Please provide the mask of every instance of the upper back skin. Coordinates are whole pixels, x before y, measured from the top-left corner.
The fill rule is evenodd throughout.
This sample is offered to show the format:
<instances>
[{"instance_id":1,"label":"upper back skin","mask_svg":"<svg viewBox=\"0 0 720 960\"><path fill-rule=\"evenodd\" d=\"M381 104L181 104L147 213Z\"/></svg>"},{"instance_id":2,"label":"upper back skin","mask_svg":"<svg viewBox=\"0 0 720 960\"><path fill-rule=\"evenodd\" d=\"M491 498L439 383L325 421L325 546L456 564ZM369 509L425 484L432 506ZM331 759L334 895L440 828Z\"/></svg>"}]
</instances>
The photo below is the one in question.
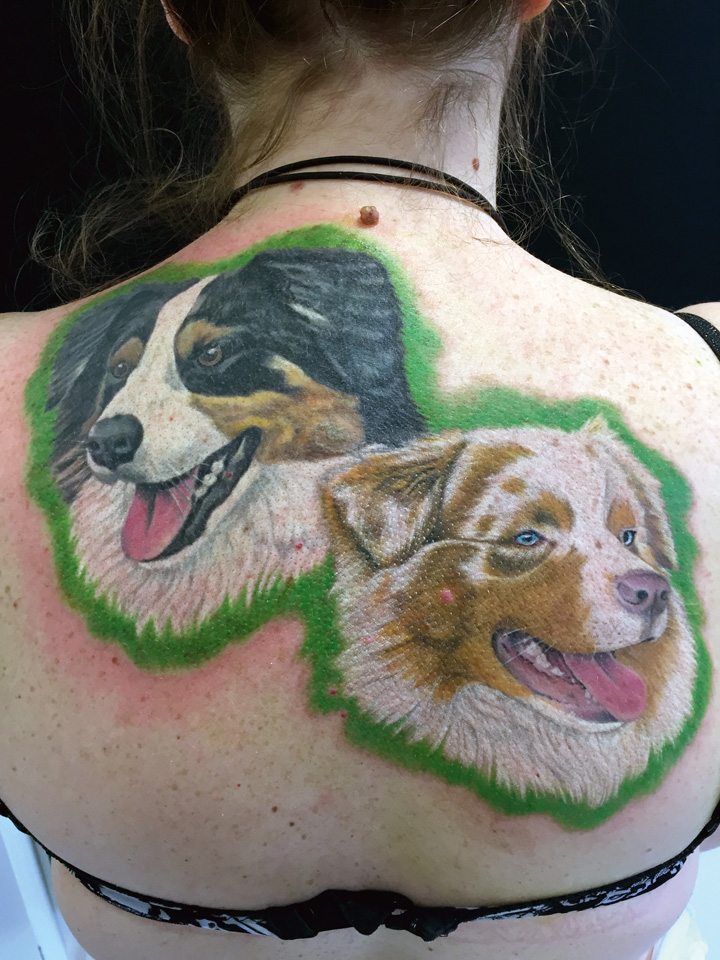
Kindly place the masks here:
<instances>
[{"instance_id":1,"label":"upper back skin","mask_svg":"<svg viewBox=\"0 0 720 960\"><path fill-rule=\"evenodd\" d=\"M711 664L720 658L720 365L702 340L676 316L561 275L513 245L487 218L457 201L377 185L274 187L132 286L79 305L6 318L0 326L1 479L0 528L6 561L0 569L0 796L49 849L92 875L150 896L219 908L253 909L305 900L327 888L395 890L429 906L473 906L561 894L614 881L670 859L700 831L720 795L720 715ZM406 933L333 933L289 943L144 921L104 904L55 865L56 894L76 937L97 960L347 957L513 957L639 960L683 908L694 882L695 856L674 880L637 900L563 917L469 924L430 946ZM377 226L361 226L357 210L370 203L381 212Z\"/></svg>"}]
</instances>

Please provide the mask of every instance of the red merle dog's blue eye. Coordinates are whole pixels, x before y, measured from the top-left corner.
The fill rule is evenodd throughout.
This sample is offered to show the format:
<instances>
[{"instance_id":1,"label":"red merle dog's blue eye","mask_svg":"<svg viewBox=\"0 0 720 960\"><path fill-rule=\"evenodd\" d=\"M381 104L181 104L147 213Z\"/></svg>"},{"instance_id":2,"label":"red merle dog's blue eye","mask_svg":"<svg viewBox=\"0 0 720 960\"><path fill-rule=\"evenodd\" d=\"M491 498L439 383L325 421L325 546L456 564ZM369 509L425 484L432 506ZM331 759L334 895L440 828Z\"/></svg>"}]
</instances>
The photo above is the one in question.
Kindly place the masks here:
<instances>
[{"instance_id":1,"label":"red merle dog's blue eye","mask_svg":"<svg viewBox=\"0 0 720 960\"><path fill-rule=\"evenodd\" d=\"M626 529L621 532L620 537L622 543L626 546L630 546L634 544L637 536L637 531L634 529Z\"/></svg>"},{"instance_id":2,"label":"red merle dog's blue eye","mask_svg":"<svg viewBox=\"0 0 720 960\"><path fill-rule=\"evenodd\" d=\"M521 546L532 546L544 542L546 538L536 530L526 530L517 534L512 538L512 542Z\"/></svg>"}]
</instances>

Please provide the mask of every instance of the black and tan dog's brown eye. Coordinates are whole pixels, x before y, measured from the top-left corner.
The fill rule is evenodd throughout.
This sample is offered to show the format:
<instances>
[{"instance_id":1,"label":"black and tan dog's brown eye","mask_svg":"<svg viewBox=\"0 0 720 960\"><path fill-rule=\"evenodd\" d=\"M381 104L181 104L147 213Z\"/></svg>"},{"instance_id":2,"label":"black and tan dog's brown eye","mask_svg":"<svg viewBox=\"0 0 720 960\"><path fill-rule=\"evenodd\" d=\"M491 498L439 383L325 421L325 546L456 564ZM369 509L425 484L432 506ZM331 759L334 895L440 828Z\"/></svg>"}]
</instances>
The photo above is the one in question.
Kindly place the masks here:
<instances>
[{"instance_id":1,"label":"black and tan dog's brown eye","mask_svg":"<svg viewBox=\"0 0 720 960\"><path fill-rule=\"evenodd\" d=\"M620 537L622 543L626 546L631 546L635 543L637 536L637 530L633 529L626 529L621 532Z\"/></svg>"},{"instance_id":2,"label":"black and tan dog's brown eye","mask_svg":"<svg viewBox=\"0 0 720 960\"><path fill-rule=\"evenodd\" d=\"M116 379L121 380L126 379L131 371L131 366L127 360L118 360L110 366L110 374Z\"/></svg>"},{"instance_id":3,"label":"black and tan dog's brown eye","mask_svg":"<svg viewBox=\"0 0 720 960\"><path fill-rule=\"evenodd\" d=\"M223 353L221 347L217 344L209 344L201 350L197 357L198 362L204 366L213 366L220 362L223 357Z\"/></svg>"},{"instance_id":4,"label":"black and tan dog's brown eye","mask_svg":"<svg viewBox=\"0 0 720 960\"><path fill-rule=\"evenodd\" d=\"M143 341L137 337L131 337L113 353L108 362L108 371L115 380L125 381L141 361L145 347Z\"/></svg>"}]
</instances>

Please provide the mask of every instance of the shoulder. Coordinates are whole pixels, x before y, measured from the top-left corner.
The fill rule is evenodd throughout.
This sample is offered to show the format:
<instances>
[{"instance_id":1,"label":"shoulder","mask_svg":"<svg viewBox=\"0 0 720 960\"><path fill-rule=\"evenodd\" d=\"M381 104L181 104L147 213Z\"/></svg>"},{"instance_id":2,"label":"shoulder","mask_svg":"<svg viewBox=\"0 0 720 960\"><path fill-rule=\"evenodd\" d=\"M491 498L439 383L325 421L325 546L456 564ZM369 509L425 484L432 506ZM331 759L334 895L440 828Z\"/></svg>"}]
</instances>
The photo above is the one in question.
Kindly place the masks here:
<instances>
[{"instance_id":1,"label":"shoulder","mask_svg":"<svg viewBox=\"0 0 720 960\"><path fill-rule=\"evenodd\" d=\"M6 349L15 344L37 335L41 336L43 332L49 332L61 319L78 306L78 302L41 311L17 312L0 313L0 344L4 348L0 355L0 363L7 358Z\"/></svg>"},{"instance_id":2,"label":"shoulder","mask_svg":"<svg viewBox=\"0 0 720 960\"><path fill-rule=\"evenodd\" d=\"M21 436L27 383L40 364L44 347L57 325L76 305L72 304L43 311L31 312L16 312L0 314L0 407L0 419L6 432L14 429Z\"/></svg>"},{"instance_id":3,"label":"shoulder","mask_svg":"<svg viewBox=\"0 0 720 960\"><path fill-rule=\"evenodd\" d=\"M17 312L0 313L0 343L10 343L22 335L22 331L33 325L37 318L43 314L40 312L31 312L29 313Z\"/></svg>"},{"instance_id":4,"label":"shoulder","mask_svg":"<svg viewBox=\"0 0 720 960\"><path fill-rule=\"evenodd\" d=\"M66 316L93 298L90 297L40 311L0 313L0 368L3 378L10 372L31 372L45 343L53 330Z\"/></svg>"},{"instance_id":5,"label":"shoulder","mask_svg":"<svg viewBox=\"0 0 720 960\"><path fill-rule=\"evenodd\" d=\"M679 311L681 313L690 313L700 317L711 323L720 330L720 302L705 302L688 306Z\"/></svg>"}]
</instances>

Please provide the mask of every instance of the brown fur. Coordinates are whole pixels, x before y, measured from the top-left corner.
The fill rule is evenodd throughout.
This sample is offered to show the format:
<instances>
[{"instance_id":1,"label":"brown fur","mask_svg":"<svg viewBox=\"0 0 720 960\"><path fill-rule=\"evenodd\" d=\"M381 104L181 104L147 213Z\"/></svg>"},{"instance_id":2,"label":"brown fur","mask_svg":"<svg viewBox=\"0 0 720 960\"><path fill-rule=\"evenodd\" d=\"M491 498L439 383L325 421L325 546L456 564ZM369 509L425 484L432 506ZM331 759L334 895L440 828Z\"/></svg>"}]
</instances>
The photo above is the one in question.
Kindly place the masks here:
<instances>
[{"instance_id":1,"label":"brown fur","mask_svg":"<svg viewBox=\"0 0 720 960\"><path fill-rule=\"evenodd\" d=\"M185 359L190 356L195 345L206 345L223 336L234 332L232 327L219 326L204 320L195 320L182 327L175 338L175 348L179 357Z\"/></svg>"},{"instance_id":2,"label":"brown fur","mask_svg":"<svg viewBox=\"0 0 720 960\"><path fill-rule=\"evenodd\" d=\"M289 386L293 388L292 395L270 391L258 391L247 397L193 395L191 401L193 406L207 415L220 431L232 438L253 426L263 429L263 437L255 459L266 464L297 460L311 460L340 455L356 448L364 439L364 426L357 399L317 383L288 361L276 357L275 366L283 372Z\"/></svg>"}]
</instances>

